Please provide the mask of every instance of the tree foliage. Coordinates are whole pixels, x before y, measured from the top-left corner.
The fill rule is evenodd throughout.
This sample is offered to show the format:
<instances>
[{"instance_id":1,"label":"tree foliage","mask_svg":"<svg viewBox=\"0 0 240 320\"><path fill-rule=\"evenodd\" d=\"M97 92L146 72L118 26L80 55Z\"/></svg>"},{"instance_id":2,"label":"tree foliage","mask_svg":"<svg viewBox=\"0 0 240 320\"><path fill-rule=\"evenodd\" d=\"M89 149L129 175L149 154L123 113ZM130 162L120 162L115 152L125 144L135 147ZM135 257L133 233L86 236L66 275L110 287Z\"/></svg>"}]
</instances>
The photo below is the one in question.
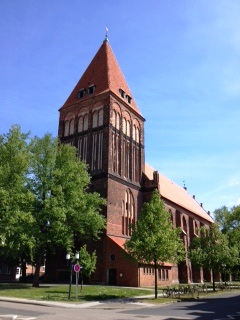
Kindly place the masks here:
<instances>
[{"instance_id":1,"label":"tree foliage","mask_svg":"<svg viewBox=\"0 0 240 320\"><path fill-rule=\"evenodd\" d=\"M135 225L132 226L132 234L131 239L126 242L125 247L129 254L140 263L145 264L154 264L155 272L155 297L157 297L157 266L161 265L165 262L176 263L184 259L185 253L184 247L180 236L181 230L178 228L174 228L172 224L170 214L166 210L163 202L160 198L158 191L156 189L152 194L149 202L144 203L140 216Z\"/></svg>"},{"instance_id":2,"label":"tree foliage","mask_svg":"<svg viewBox=\"0 0 240 320\"><path fill-rule=\"evenodd\" d=\"M79 254L80 259L80 263L81 267L82 267L81 272L84 277L88 277L95 271L96 267L96 263L97 259L95 250L91 255L87 250L86 245L85 245L81 247Z\"/></svg>"},{"instance_id":3,"label":"tree foliage","mask_svg":"<svg viewBox=\"0 0 240 320\"><path fill-rule=\"evenodd\" d=\"M193 239L190 245L190 258L193 264L200 266L208 270L212 271L213 277L213 289L215 292L215 276L216 272L220 272L226 268L230 268L236 264L238 260L238 249L234 246L229 246L229 244L227 236L220 232L217 224L213 224L212 226L208 227L200 227L200 236Z\"/></svg>"},{"instance_id":4,"label":"tree foliage","mask_svg":"<svg viewBox=\"0 0 240 320\"><path fill-rule=\"evenodd\" d=\"M33 222L31 211L34 198L30 191L26 188L27 174L29 163L29 151L27 142L30 134L22 134L19 126L15 125L10 128L8 133L0 136L0 240L2 244L1 251L2 256L1 261L7 260L11 261L15 264L23 252L29 257L31 254L33 237L30 231L32 222Z\"/></svg>"},{"instance_id":5,"label":"tree foliage","mask_svg":"<svg viewBox=\"0 0 240 320\"><path fill-rule=\"evenodd\" d=\"M239 257L238 264L237 264L230 270L237 276L239 276L239 272L240 250L240 205L236 206L234 206L230 208L228 208L225 206L215 210L214 213L216 222L219 223L221 231L228 237L229 242L230 246L237 248Z\"/></svg>"},{"instance_id":6,"label":"tree foliage","mask_svg":"<svg viewBox=\"0 0 240 320\"><path fill-rule=\"evenodd\" d=\"M69 251L73 248L76 239L97 238L101 230L105 228L105 218L99 213L105 202L97 193L89 193L88 188L90 180L86 164L78 160L76 156L76 149L69 145L60 144L58 140L47 133L43 138L35 137L27 144L28 135L21 134L20 127L16 126L12 128L7 135L0 137L0 196L1 232L0 237L6 239L6 249L11 255L20 256L29 252L27 258L36 264L34 285L37 285L40 267L45 251L54 251L57 246Z\"/></svg>"}]
</instances>

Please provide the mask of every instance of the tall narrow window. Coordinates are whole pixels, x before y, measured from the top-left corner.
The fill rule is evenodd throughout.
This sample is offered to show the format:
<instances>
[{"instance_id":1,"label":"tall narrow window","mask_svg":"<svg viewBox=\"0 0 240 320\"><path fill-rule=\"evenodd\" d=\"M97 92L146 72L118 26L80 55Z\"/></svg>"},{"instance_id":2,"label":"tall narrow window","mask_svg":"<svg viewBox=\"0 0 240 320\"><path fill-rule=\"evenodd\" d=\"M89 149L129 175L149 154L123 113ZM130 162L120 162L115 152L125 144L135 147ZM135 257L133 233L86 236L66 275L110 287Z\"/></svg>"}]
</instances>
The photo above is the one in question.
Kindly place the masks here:
<instances>
[{"instance_id":1,"label":"tall narrow window","mask_svg":"<svg viewBox=\"0 0 240 320\"><path fill-rule=\"evenodd\" d=\"M91 170L93 171L100 170L102 169L102 165L103 147L103 131L97 131L92 134L92 155Z\"/></svg>"},{"instance_id":2,"label":"tall narrow window","mask_svg":"<svg viewBox=\"0 0 240 320\"><path fill-rule=\"evenodd\" d=\"M78 157L81 161L85 161L86 163L87 159L87 155L88 141L88 135L83 135L78 138Z\"/></svg>"},{"instance_id":3,"label":"tall narrow window","mask_svg":"<svg viewBox=\"0 0 240 320\"><path fill-rule=\"evenodd\" d=\"M69 134L72 135L74 132L74 120L73 118L70 122Z\"/></svg>"},{"instance_id":4,"label":"tall narrow window","mask_svg":"<svg viewBox=\"0 0 240 320\"><path fill-rule=\"evenodd\" d=\"M121 156L119 151L120 149L120 135L119 131L120 127L120 114L114 110L113 111L112 116L111 123L113 127L112 128L112 168L113 172L120 174L120 156Z\"/></svg>"},{"instance_id":5,"label":"tall narrow window","mask_svg":"<svg viewBox=\"0 0 240 320\"><path fill-rule=\"evenodd\" d=\"M69 121L66 121L65 124L64 132L64 136L68 136L69 134Z\"/></svg>"},{"instance_id":6,"label":"tall narrow window","mask_svg":"<svg viewBox=\"0 0 240 320\"><path fill-rule=\"evenodd\" d=\"M131 225L135 223L135 208L133 196L130 190L128 188L125 193L125 198L123 202L122 215L122 233L125 235L130 236L131 234Z\"/></svg>"}]
</instances>

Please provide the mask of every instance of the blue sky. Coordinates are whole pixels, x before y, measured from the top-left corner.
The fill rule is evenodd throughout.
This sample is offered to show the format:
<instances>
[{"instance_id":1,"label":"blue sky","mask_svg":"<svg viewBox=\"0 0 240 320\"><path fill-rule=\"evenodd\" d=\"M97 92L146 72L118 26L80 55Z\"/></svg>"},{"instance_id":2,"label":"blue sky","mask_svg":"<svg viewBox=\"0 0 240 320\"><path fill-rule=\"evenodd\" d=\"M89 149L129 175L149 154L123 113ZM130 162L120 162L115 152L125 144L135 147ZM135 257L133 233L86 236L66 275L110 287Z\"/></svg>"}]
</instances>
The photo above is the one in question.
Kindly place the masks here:
<instances>
[{"instance_id":1,"label":"blue sky","mask_svg":"<svg viewBox=\"0 0 240 320\"><path fill-rule=\"evenodd\" d=\"M146 160L149 164L176 183L183 186L185 181L189 193L196 196L196 200L203 203L204 210L212 212L223 205L230 207L240 203L240 136L239 132L240 108L240 0L234 0L104 0L100 1L66 0L0 0L0 41L1 45L0 62L0 134L7 133L12 124L19 124L24 132L30 131L32 136L36 135L40 137L49 132L56 136L58 127L58 110L63 104L104 40L106 25L109 30L109 41L134 97L142 114L145 118L145 144Z\"/></svg>"}]
</instances>

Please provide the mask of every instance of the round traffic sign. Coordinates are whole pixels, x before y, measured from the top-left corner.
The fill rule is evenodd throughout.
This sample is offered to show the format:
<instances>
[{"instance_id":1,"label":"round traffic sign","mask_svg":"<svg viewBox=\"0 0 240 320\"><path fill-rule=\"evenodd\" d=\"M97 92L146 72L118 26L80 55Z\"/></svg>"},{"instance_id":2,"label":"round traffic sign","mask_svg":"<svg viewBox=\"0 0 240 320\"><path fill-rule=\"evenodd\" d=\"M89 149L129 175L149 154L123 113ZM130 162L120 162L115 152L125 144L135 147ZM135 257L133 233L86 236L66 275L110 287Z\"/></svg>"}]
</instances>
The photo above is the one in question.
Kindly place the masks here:
<instances>
[{"instance_id":1,"label":"round traffic sign","mask_svg":"<svg viewBox=\"0 0 240 320\"><path fill-rule=\"evenodd\" d=\"M75 264L74 266L74 270L75 272L79 272L81 268L82 267L78 264Z\"/></svg>"}]
</instances>

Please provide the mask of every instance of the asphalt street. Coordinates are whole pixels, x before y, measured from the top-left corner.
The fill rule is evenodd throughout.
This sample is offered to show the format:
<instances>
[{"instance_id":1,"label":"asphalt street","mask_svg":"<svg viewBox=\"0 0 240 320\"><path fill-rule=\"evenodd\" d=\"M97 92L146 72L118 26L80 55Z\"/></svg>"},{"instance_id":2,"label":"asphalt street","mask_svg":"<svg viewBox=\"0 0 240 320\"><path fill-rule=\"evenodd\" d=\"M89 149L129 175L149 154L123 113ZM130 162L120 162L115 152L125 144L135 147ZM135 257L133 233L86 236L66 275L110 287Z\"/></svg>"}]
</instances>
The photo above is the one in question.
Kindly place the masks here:
<instances>
[{"instance_id":1,"label":"asphalt street","mask_svg":"<svg viewBox=\"0 0 240 320\"><path fill-rule=\"evenodd\" d=\"M46 301L35 301L11 299L5 299L0 297L0 320L12 319L21 320L77 320L81 319L86 320L135 320L139 319L156 320L175 320L179 319L216 320L229 320L231 319L240 320L240 292L236 291L212 296L207 296L206 298L185 302L179 302L168 304L157 304L143 303L133 299L120 300L114 301L96 302L75 304L69 303L62 303Z\"/></svg>"}]
</instances>

